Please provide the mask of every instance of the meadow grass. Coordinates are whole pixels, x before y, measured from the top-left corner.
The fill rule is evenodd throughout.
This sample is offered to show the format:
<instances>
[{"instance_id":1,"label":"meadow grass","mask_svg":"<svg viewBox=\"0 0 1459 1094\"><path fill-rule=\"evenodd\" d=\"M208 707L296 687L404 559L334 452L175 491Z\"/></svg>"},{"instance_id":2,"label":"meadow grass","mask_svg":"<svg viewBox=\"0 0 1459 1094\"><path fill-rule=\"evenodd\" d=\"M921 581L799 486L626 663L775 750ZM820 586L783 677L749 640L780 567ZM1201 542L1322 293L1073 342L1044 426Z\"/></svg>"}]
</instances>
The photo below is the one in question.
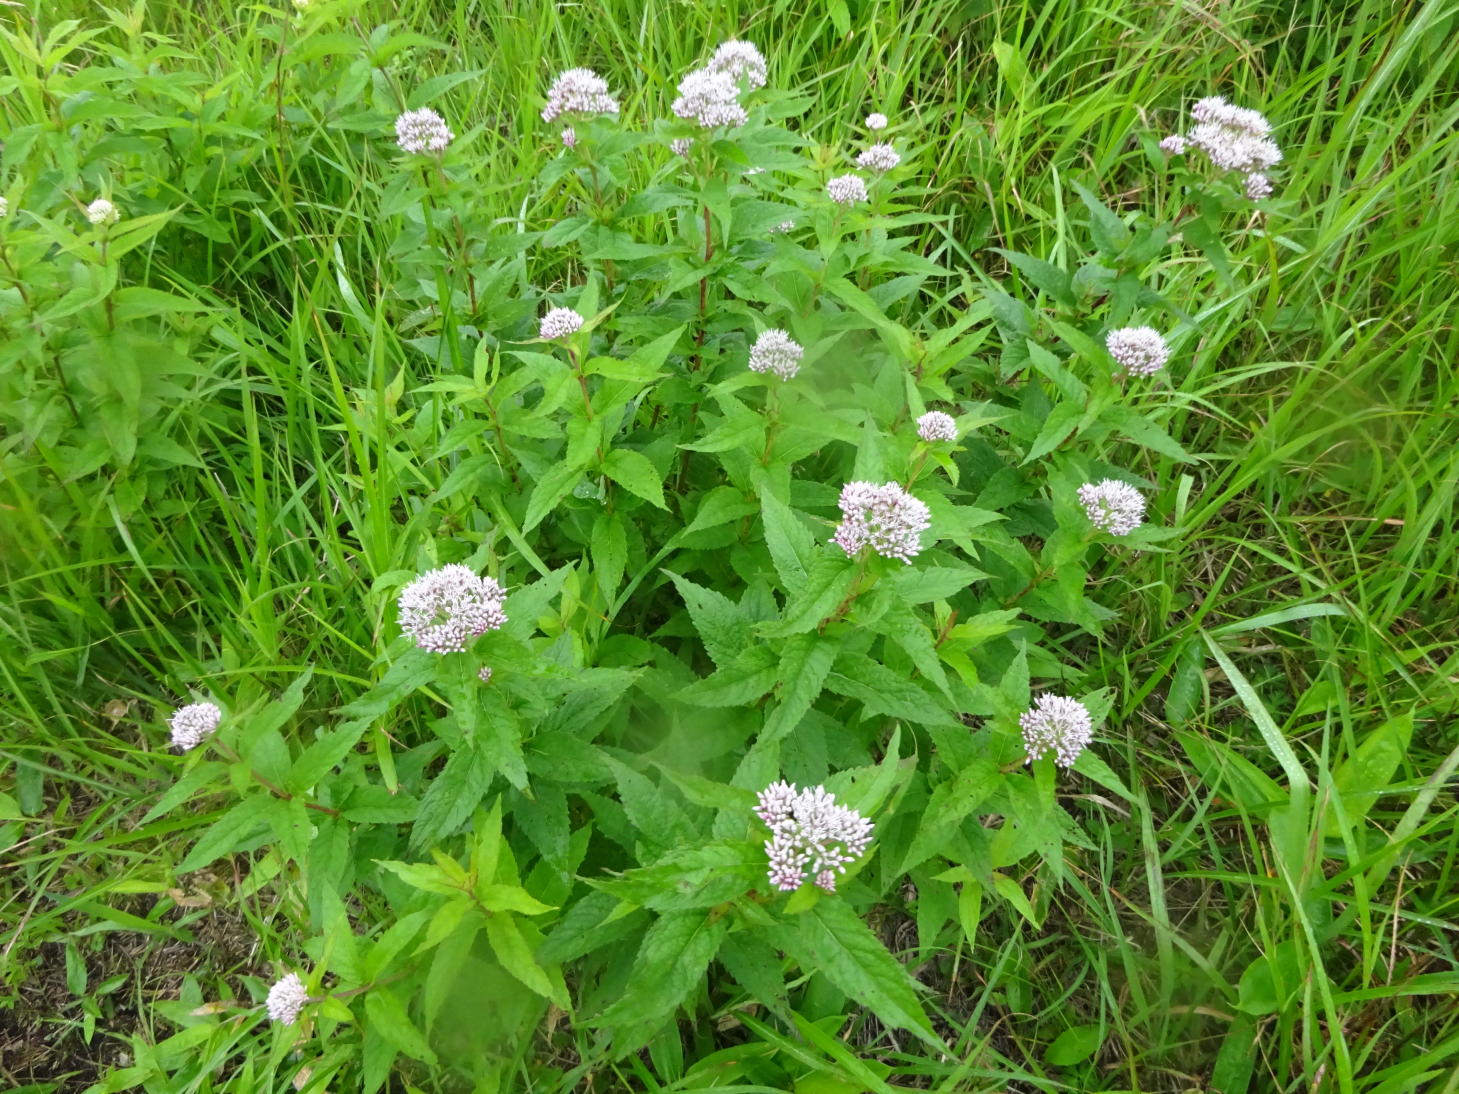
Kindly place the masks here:
<instances>
[{"instance_id":1,"label":"meadow grass","mask_svg":"<svg viewBox=\"0 0 1459 1094\"><path fill-rule=\"evenodd\" d=\"M973 307L977 272L1006 272L993 246L1061 260L1075 252L1076 181L1116 208L1181 213L1149 147L1192 99L1217 92L1268 114L1287 154L1276 201L1232 238L1227 272L1190 247L1172 249L1155 286L1189 313L1184 377L1147 395L1196 464L1142 454L1131 469L1169 488L1170 548L1096 574L1123 614L1105 641L1073 652L1119 698L1099 748L1131 795L1125 803L1081 787L1101 809L1041 930L1014 916L989 916L945 954L915 953L911 906L888 909L880 930L927 981L953 1049L937 1060L864 1018L842 1037L740 1009L671 1051L608 1062L572 1031L546 1031L520 1048L519 1089L686 1090L722 1085L709 1051L728 1043L793 1062L804 1090L1459 1090L1456 717L1459 430L1459 5L1450 0L1177 4L926 0L804 5L605 0L595 5L512 4L491 0L338 3L344 36L387 23L427 35L396 70L403 87L445 73L473 73L441 98L484 164L477 200L500 225L539 230L564 214L564 198L535 184L554 135L536 116L552 73L590 64L624 92L624 116L662 116L678 77L726 36L756 41L780 82L815 96L804 134L827 142L872 108L903 118L924 162L922 253L970 274L914 306L949 318ZM283 951L293 928L263 879L175 874L190 839L223 812L223 799L143 820L170 783L158 711L188 688L177 667L201 665L240 696L281 690L307 666L342 698L366 683L389 620L358 607L378 576L414 567L420 545L465 512L450 491L439 426L404 421L398 401L436 368L388 317L377 286L392 277L392 239L368 218L385 173L322 118L294 114L259 133L244 192L199 161L155 182L160 199L210 223L184 250L148 252L144 282L190 299L208 351L165 424L188 458L149 483L149 504L123 514L112 478L10 475L0 484L0 712L8 846L0 878L0 1076L19 1089L77 1090L173 1029L157 1008L187 977L205 998L230 998L229 977ZM73 17L102 32L66 63L112 65L121 54L195 74L221 113L274 90L279 10L202 2L106 7L87 0L30 0L4 9L0 23L29 38ZM1099 1052L1063 1067L1049 1047L1071 1025L1097 1026ZM573 272L536 253L519 261L520 285L572 280ZM31 122L32 103L4 96L7 128ZM249 1090L235 1072L190 1088ZM412 1075L419 1089L450 1089L439 1076Z\"/></svg>"}]
</instances>

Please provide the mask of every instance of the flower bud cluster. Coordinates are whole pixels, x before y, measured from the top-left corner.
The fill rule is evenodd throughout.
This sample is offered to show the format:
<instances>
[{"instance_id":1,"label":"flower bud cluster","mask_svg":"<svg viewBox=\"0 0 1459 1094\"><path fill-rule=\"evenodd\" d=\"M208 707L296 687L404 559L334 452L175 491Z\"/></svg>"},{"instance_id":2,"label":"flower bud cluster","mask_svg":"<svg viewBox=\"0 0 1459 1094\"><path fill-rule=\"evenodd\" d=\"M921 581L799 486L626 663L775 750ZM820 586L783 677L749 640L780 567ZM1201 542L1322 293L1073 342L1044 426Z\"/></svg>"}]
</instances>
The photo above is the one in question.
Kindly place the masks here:
<instances>
[{"instance_id":1,"label":"flower bud cluster","mask_svg":"<svg viewBox=\"0 0 1459 1094\"><path fill-rule=\"evenodd\" d=\"M462 652L469 641L490 630L499 629L508 621L503 608L506 594L501 585L490 577L480 577L463 564L449 564L417 577L401 591L397 602L399 626L420 648L437 653Z\"/></svg>"},{"instance_id":2,"label":"flower bud cluster","mask_svg":"<svg viewBox=\"0 0 1459 1094\"><path fill-rule=\"evenodd\" d=\"M855 811L835 803L835 796L820 786L798 790L796 786L782 781L772 784L759 794L756 815L771 829L772 837L763 843L769 860L768 880L779 890L792 891L800 887L809 875L817 886L828 892L835 892L837 875L845 873L846 866L862 855L871 841L873 823Z\"/></svg>"},{"instance_id":3,"label":"flower bud cluster","mask_svg":"<svg viewBox=\"0 0 1459 1094\"><path fill-rule=\"evenodd\" d=\"M908 562L921 551L920 534L931 526L930 512L926 504L909 494L895 481L879 485L863 481L854 481L845 485L839 499L839 508L844 516L831 540L848 555L855 555L868 547L881 556Z\"/></svg>"}]
</instances>

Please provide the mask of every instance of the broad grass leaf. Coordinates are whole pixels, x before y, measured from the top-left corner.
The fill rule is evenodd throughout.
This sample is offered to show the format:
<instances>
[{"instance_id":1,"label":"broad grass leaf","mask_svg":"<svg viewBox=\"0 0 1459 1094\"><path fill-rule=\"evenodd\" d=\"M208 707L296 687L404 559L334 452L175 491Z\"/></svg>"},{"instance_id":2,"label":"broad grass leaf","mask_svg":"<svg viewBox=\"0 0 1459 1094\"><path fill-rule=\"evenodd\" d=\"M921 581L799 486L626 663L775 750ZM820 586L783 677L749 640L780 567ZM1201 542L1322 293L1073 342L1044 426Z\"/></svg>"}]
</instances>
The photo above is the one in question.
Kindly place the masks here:
<instances>
[{"instance_id":1,"label":"broad grass leaf","mask_svg":"<svg viewBox=\"0 0 1459 1094\"><path fill-rule=\"evenodd\" d=\"M1345 814L1350 824L1358 824L1375 804L1377 794L1389 785L1408 750L1414 721L1413 712L1409 711L1387 721L1366 735L1353 753L1339 765L1333 774L1333 783L1341 795ZM1339 826L1337 816L1329 814L1327 825L1330 834L1337 835Z\"/></svg>"}]
</instances>

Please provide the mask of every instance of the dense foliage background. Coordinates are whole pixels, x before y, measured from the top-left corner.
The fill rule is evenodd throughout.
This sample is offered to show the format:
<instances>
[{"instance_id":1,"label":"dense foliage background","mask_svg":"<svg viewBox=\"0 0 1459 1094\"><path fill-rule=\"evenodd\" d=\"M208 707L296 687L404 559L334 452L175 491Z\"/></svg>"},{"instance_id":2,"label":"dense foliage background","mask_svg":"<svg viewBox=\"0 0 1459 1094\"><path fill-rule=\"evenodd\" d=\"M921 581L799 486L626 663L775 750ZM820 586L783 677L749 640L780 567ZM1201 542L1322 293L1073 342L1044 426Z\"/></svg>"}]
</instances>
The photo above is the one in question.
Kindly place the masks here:
<instances>
[{"instance_id":1,"label":"dense foliage background","mask_svg":"<svg viewBox=\"0 0 1459 1094\"><path fill-rule=\"evenodd\" d=\"M1459 3L954 3L797 5L322 1L282 7L29 0L0 10L6 218L0 228L0 720L0 1076L19 1089L275 1090L1416 1090L1459 1086L1454 838L1459 306ZM833 894L768 890L753 793L778 777L827 785L877 823L874 847ZM429 656L399 636L394 597L418 572L461 561L507 585L509 623L463 655ZM1267 114L1286 155L1262 203L1156 148L1198 98L1217 93ZM748 126L686 160L668 152L676 83L728 37L755 41L771 64ZM915 561L854 564L827 544L843 482L909 480L934 520ZM1017 714L1046 690L1083 697L1099 720L1094 747L1069 771L1022 763ZM538 115L553 76L574 64L594 67L621 99L621 120L586 123L571 154ZM886 112L903 163L850 213L825 201L824 179L850 169L870 110ZM1123 542L1090 535L1072 491L1109 474L1143 486L1149 523ZM1175 355L1155 380L1115 383L1102 334L1136 321L1170 332ZM801 375L780 387L744 370L748 347L763 328L784 327L808 348ZM391 127L403 108L436 108L457 134L443 161L401 155ZM167 716L196 698L226 709L216 748L169 750ZM300 1024L269 1023L258 1004L293 969L315 997ZM934 406L959 418L959 445L918 448L909 423ZM552 305L590 317L574 349L534 341ZM81 215L101 195L123 213L109 229Z\"/></svg>"}]
</instances>

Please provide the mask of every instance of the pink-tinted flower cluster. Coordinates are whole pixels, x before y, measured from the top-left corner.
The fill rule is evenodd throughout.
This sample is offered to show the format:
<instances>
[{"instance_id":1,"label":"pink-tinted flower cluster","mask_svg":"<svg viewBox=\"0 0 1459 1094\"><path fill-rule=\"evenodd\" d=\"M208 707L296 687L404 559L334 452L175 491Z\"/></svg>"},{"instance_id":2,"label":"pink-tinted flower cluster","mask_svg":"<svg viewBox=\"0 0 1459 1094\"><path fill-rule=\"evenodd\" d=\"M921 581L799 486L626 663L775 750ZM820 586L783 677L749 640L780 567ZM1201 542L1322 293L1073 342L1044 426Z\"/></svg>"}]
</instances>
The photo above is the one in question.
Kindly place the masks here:
<instances>
[{"instance_id":1,"label":"pink-tinted flower cluster","mask_svg":"<svg viewBox=\"0 0 1459 1094\"><path fill-rule=\"evenodd\" d=\"M1237 106L1216 95L1196 101L1190 112L1195 124L1186 135L1173 134L1163 139L1159 146L1169 155L1180 155L1192 147L1203 151L1212 164L1221 170L1241 172L1244 176L1244 188L1249 200L1259 200L1271 194L1272 186L1265 172L1282 160L1282 151L1271 137L1272 127L1267 118L1258 111Z\"/></svg>"},{"instance_id":2,"label":"pink-tinted flower cluster","mask_svg":"<svg viewBox=\"0 0 1459 1094\"><path fill-rule=\"evenodd\" d=\"M839 499L842 519L832 539L847 555L855 555L868 547L881 556L908 562L921 551L920 534L931 526L930 512L926 504L909 494L896 481L879 484L854 480L844 486Z\"/></svg>"},{"instance_id":3,"label":"pink-tinted flower cluster","mask_svg":"<svg viewBox=\"0 0 1459 1094\"><path fill-rule=\"evenodd\" d=\"M1136 488L1120 480L1106 479L1098 483L1087 483L1078 488L1077 496L1088 518L1095 527L1114 535L1127 535L1140 525L1144 519L1145 499Z\"/></svg>"},{"instance_id":4,"label":"pink-tinted flower cluster","mask_svg":"<svg viewBox=\"0 0 1459 1094\"><path fill-rule=\"evenodd\" d=\"M756 815L770 828L772 835L764 844L769 862L768 874L770 883L782 891L792 891L800 887L809 875L817 886L828 892L835 892L837 875L845 873L846 866L863 854L871 840L873 826L871 821L854 811L836 803L834 795L819 786L798 790L796 786L782 781L772 784L759 794Z\"/></svg>"},{"instance_id":5,"label":"pink-tinted flower cluster","mask_svg":"<svg viewBox=\"0 0 1459 1094\"><path fill-rule=\"evenodd\" d=\"M1111 355L1130 375L1141 376L1152 375L1164 367L1170 356L1170 347L1159 332L1148 326L1119 328L1107 335L1106 346Z\"/></svg>"},{"instance_id":6,"label":"pink-tinted flower cluster","mask_svg":"<svg viewBox=\"0 0 1459 1094\"><path fill-rule=\"evenodd\" d=\"M217 705L209 702L188 704L178 709L169 720L172 745L185 752L196 747L215 733L222 719L222 711Z\"/></svg>"},{"instance_id":7,"label":"pink-tinted flower cluster","mask_svg":"<svg viewBox=\"0 0 1459 1094\"><path fill-rule=\"evenodd\" d=\"M503 626L508 621L504 611L505 591L493 578L479 576L463 564L449 564L419 576L402 590L398 599L399 626L420 648L437 653L464 651L468 642L480 635Z\"/></svg>"},{"instance_id":8,"label":"pink-tinted flower cluster","mask_svg":"<svg viewBox=\"0 0 1459 1094\"><path fill-rule=\"evenodd\" d=\"M616 115L619 111L619 103L610 95L607 83L590 68L573 68L560 73L549 88L546 104L541 112L542 121L550 123L563 115L587 116L609 114Z\"/></svg>"},{"instance_id":9,"label":"pink-tinted flower cluster","mask_svg":"<svg viewBox=\"0 0 1459 1094\"><path fill-rule=\"evenodd\" d=\"M1071 698L1046 694L1038 697L1033 707L1019 718L1029 762L1049 752L1053 752L1059 765L1067 768L1073 764L1079 755L1091 742L1093 729L1091 716L1083 703Z\"/></svg>"}]
</instances>

